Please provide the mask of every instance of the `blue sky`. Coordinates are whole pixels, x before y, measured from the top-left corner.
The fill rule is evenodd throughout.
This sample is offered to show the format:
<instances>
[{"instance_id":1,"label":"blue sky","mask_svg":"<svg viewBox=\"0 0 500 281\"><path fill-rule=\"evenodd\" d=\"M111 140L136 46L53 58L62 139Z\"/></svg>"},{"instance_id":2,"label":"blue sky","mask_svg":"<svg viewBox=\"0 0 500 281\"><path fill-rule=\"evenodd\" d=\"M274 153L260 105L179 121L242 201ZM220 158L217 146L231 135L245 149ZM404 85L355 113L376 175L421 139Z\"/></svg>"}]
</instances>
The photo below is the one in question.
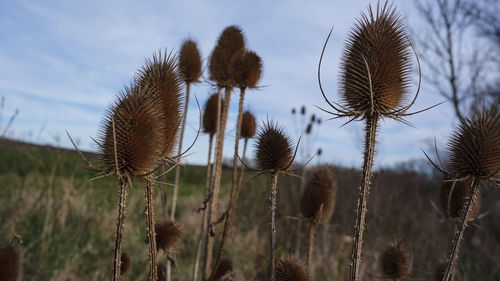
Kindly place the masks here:
<instances>
[{"instance_id":1,"label":"blue sky","mask_svg":"<svg viewBox=\"0 0 500 281\"><path fill-rule=\"evenodd\" d=\"M7 136L22 140L70 146L63 130L68 130L79 142L82 149L95 149L89 136L96 136L106 109L122 86L128 83L139 66L158 49L178 50L183 40L189 37L197 41L204 60L208 57L221 31L228 25L237 24L244 30L248 46L263 58L264 69L261 85L265 86L260 91L248 91L245 108L254 112L259 120L272 119L285 126L294 138L298 137L290 110L304 105L324 121L330 117L313 106L327 107L319 91L316 75L317 65L322 46L330 28L334 25L334 32L327 49L323 64L323 85L329 98L338 100L337 91L339 60L347 34L361 13L371 1L315 1L311 4L300 1L53 1L0 1L0 97L5 96L5 107L0 124L2 130L17 107L20 111ZM419 147L427 148L435 136L440 144L444 144L456 121L449 105L444 104L433 110L408 118L415 128L389 120L383 121L379 134L375 161L378 166L389 166L400 161L424 157ZM347 120L335 120L322 123L313 140L307 141L312 151L321 146L324 152L321 161L352 167L360 166L363 131L363 124L357 123L339 127ZM187 159L189 163L205 163L209 137L201 135ZM231 158L238 96L235 92L232 100L225 157ZM185 143L192 142L198 125L198 111L195 103L190 101ZM418 110L442 101L425 84L413 109ZM394 1L406 21L416 22L411 1ZM212 90L207 85L199 84L191 88L202 106Z\"/></svg>"}]
</instances>

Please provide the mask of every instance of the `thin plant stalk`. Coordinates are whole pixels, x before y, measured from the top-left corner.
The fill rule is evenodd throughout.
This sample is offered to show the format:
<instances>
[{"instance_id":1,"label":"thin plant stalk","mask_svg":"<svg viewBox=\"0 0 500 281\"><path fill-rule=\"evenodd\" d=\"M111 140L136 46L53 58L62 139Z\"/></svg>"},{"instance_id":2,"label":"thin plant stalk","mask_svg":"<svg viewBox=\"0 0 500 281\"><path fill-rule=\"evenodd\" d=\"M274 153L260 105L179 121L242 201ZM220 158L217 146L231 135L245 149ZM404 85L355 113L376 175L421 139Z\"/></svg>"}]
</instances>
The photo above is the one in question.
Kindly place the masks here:
<instances>
[{"instance_id":1,"label":"thin plant stalk","mask_svg":"<svg viewBox=\"0 0 500 281\"><path fill-rule=\"evenodd\" d=\"M359 191L359 197L357 203L357 215L354 230L353 244L352 248L351 259L350 275L349 281L355 281L359 280L359 269L361 261L363 236L365 227L367 208L367 203L371 178L372 174L373 159L375 151L376 135L378 121L378 117L376 114L367 115L366 123L365 148L363 158L362 179Z\"/></svg>"},{"instance_id":2,"label":"thin plant stalk","mask_svg":"<svg viewBox=\"0 0 500 281\"><path fill-rule=\"evenodd\" d=\"M179 138L178 151L177 155L181 155L182 151L182 145L186 122L190 91L190 87L191 83L186 83L186 100L185 100L183 112ZM175 220L176 204L178 195L178 191L180 174L181 165L177 165L176 170L174 186L172 199L171 216L171 220L173 221Z\"/></svg>"},{"instance_id":3,"label":"thin plant stalk","mask_svg":"<svg viewBox=\"0 0 500 281\"><path fill-rule=\"evenodd\" d=\"M238 112L237 127L234 152L233 159L233 168L232 183L231 194L229 204L226 215L221 241L213 272L216 272L219 265L221 261L224 250L230 231L232 215L237 201L238 195L238 186L237 188L238 180L238 160L239 142L241 134L243 107L245 91L245 87L241 87L240 90L239 108Z\"/></svg>"},{"instance_id":4,"label":"thin plant stalk","mask_svg":"<svg viewBox=\"0 0 500 281\"><path fill-rule=\"evenodd\" d=\"M162 217L164 220L168 217L167 202L167 185L165 184L167 179L167 177L165 171L165 167L164 165L161 167L162 181L160 184L161 196L161 207Z\"/></svg>"},{"instance_id":5,"label":"thin plant stalk","mask_svg":"<svg viewBox=\"0 0 500 281\"><path fill-rule=\"evenodd\" d=\"M240 174L238 184L238 192L240 191L243 181L244 173L245 169L245 165L241 165L240 170ZM243 151L242 158L243 162L245 162L246 158L246 151L248 142L248 138L245 138L244 141Z\"/></svg>"},{"instance_id":6,"label":"thin plant stalk","mask_svg":"<svg viewBox=\"0 0 500 281\"><path fill-rule=\"evenodd\" d=\"M269 247L270 254L270 258L269 262L271 281L275 281L276 253L276 223L275 219L277 204L276 200L277 194L277 189L278 173L275 171L272 175L272 181L270 199L271 206L270 219L270 249Z\"/></svg>"},{"instance_id":7,"label":"thin plant stalk","mask_svg":"<svg viewBox=\"0 0 500 281\"><path fill-rule=\"evenodd\" d=\"M315 232L316 234L317 225L316 223L311 221L309 224L309 230L308 249L307 264L310 269L312 268L312 259L314 248ZM311 272L312 274L312 269Z\"/></svg>"},{"instance_id":8,"label":"thin plant stalk","mask_svg":"<svg viewBox=\"0 0 500 281\"><path fill-rule=\"evenodd\" d=\"M196 281L198 276L199 260L200 260L201 252L203 241L203 237L205 236L206 226L206 219L207 213L206 202L204 202L204 207L202 211L203 215L202 216L202 221L198 238L197 248L195 261L193 271L193 276L192 281ZM211 160L212 156L213 134L210 134L209 139L209 148L207 166L206 184L205 189L205 201L210 195L210 182L212 172L211 168L212 168Z\"/></svg>"},{"instance_id":9,"label":"thin plant stalk","mask_svg":"<svg viewBox=\"0 0 500 281\"><path fill-rule=\"evenodd\" d=\"M460 219L457 223L457 228L453 242L449 252L448 262L444 276L443 281L451 281L452 279L455 265L458 255L463 237L464 232L467 225L471 211L477 196L477 192L479 188L479 181L477 178L473 178L471 185L471 193L469 197L465 206L463 207L462 212Z\"/></svg>"},{"instance_id":10,"label":"thin plant stalk","mask_svg":"<svg viewBox=\"0 0 500 281\"><path fill-rule=\"evenodd\" d=\"M221 138L223 133L221 116L223 115L222 112L222 87L218 87L218 94L217 92L218 99L217 110L216 135L216 139L215 154L213 168L213 175L211 183L211 189L209 198L208 211L206 219L206 227L207 227L205 243L204 256L203 270L202 279L206 280L210 274L210 268L212 261L213 238L211 235L210 230L215 207L217 203L218 198L218 188L217 191L217 195L215 192L215 183L216 175L219 161L219 152L221 144ZM224 104L226 105L227 101L225 100Z\"/></svg>"},{"instance_id":11,"label":"thin plant stalk","mask_svg":"<svg viewBox=\"0 0 500 281\"><path fill-rule=\"evenodd\" d=\"M118 213L116 235L115 247L114 260L114 276L113 280L117 281L121 280L121 246L123 238L123 231L125 212L127 192L127 189L129 185L129 181L127 177L122 176L119 177L120 187L120 196L118 209Z\"/></svg>"},{"instance_id":12,"label":"thin plant stalk","mask_svg":"<svg viewBox=\"0 0 500 281\"><path fill-rule=\"evenodd\" d=\"M157 261L156 253L157 255L156 238L155 226L154 215L154 207L153 188L153 184L151 180L146 180L145 185L146 216L148 237L149 251L149 263L150 267L149 280L152 281L156 281L157 277L156 265Z\"/></svg>"}]
</instances>

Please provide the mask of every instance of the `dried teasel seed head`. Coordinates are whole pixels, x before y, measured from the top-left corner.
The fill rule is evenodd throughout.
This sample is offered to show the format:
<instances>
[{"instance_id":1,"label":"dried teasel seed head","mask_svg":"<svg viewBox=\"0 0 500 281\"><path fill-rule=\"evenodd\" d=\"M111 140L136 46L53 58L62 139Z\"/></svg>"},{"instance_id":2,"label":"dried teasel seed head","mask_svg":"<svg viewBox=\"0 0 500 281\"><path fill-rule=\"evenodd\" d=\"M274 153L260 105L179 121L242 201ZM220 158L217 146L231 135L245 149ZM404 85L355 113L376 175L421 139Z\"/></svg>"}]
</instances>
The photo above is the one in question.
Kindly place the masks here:
<instances>
[{"instance_id":1,"label":"dried teasel seed head","mask_svg":"<svg viewBox=\"0 0 500 281\"><path fill-rule=\"evenodd\" d=\"M312 130L312 123L308 124L308 126L306 128L306 132L305 130L306 134L311 134Z\"/></svg>"},{"instance_id":2,"label":"dried teasel seed head","mask_svg":"<svg viewBox=\"0 0 500 281\"><path fill-rule=\"evenodd\" d=\"M180 74L182 78L186 83L190 83L197 82L201 75L202 70L201 69L202 64L201 60L201 56L196 43L192 40L188 39L183 42L179 56L179 68Z\"/></svg>"},{"instance_id":3,"label":"dried teasel seed head","mask_svg":"<svg viewBox=\"0 0 500 281\"><path fill-rule=\"evenodd\" d=\"M156 166L162 152L165 135L165 128L162 124L165 115L161 103L156 102L154 91L150 88L144 88L132 86L126 87L124 91L119 94L117 99L109 109L102 123L99 135L100 145L100 157L104 167L104 171L108 173L116 172L117 167L119 173L123 175L134 176L140 176L150 173ZM115 148L117 162L115 164Z\"/></svg>"},{"instance_id":4,"label":"dried teasel seed head","mask_svg":"<svg viewBox=\"0 0 500 281\"><path fill-rule=\"evenodd\" d=\"M317 151L317 155L320 156L322 155L322 150L320 147Z\"/></svg>"},{"instance_id":5,"label":"dried teasel seed head","mask_svg":"<svg viewBox=\"0 0 500 281\"><path fill-rule=\"evenodd\" d=\"M456 219L460 217L462 210L466 204L470 195L471 189L471 180L457 181L448 181L444 180L441 185L440 190L440 204L443 211L447 218L452 219ZM480 210L480 189L478 189L475 200L470 213L469 220L477 216Z\"/></svg>"},{"instance_id":6,"label":"dried teasel seed head","mask_svg":"<svg viewBox=\"0 0 500 281\"><path fill-rule=\"evenodd\" d=\"M243 88L256 88L261 76L262 70L262 61L260 57L253 51L246 51L242 52L237 56L232 65L232 70L233 80L236 86Z\"/></svg>"},{"instance_id":7,"label":"dried teasel seed head","mask_svg":"<svg viewBox=\"0 0 500 281\"><path fill-rule=\"evenodd\" d=\"M336 179L329 166L321 166L316 168L308 174L304 190L302 194L300 207L302 216L319 223L328 223L333 212L335 205L337 183Z\"/></svg>"},{"instance_id":8,"label":"dried teasel seed head","mask_svg":"<svg viewBox=\"0 0 500 281\"><path fill-rule=\"evenodd\" d=\"M314 113L312 116L311 114L311 123L314 123L316 121L316 117Z\"/></svg>"},{"instance_id":9,"label":"dried teasel seed head","mask_svg":"<svg viewBox=\"0 0 500 281\"><path fill-rule=\"evenodd\" d=\"M254 136L256 132L256 122L255 118L251 112L247 111L245 111L242 116L241 131L241 138L249 139L250 138L254 137Z\"/></svg>"},{"instance_id":10,"label":"dried teasel seed head","mask_svg":"<svg viewBox=\"0 0 500 281\"><path fill-rule=\"evenodd\" d=\"M395 243L395 244L384 251L381 258L381 270L383 275L385 279L401 280L406 279L409 275L411 271L411 259L409 254L399 243Z\"/></svg>"},{"instance_id":11,"label":"dried teasel seed head","mask_svg":"<svg viewBox=\"0 0 500 281\"><path fill-rule=\"evenodd\" d=\"M346 42L341 64L341 70L340 87L342 96L347 108L359 115L374 113L381 115L389 115L405 100L410 82L409 76L411 72L410 54L408 50L410 46L406 31L400 17L393 8L386 3L383 7L377 6L377 10L373 11L371 5L367 14L362 14ZM372 89L373 96L371 96L370 89Z\"/></svg>"},{"instance_id":12,"label":"dried teasel seed head","mask_svg":"<svg viewBox=\"0 0 500 281\"><path fill-rule=\"evenodd\" d=\"M210 58L209 65L210 79L216 82L218 86L234 86L230 83L232 79L231 70L233 63L239 54L244 51L245 45L245 39L242 31L240 27L233 25L225 28L219 37L217 44L212 53Z\"/></svg>"},{"instance_id":13,"label":"dried teasel seed head","mask_svg":"<svg viewBox=\"0 0 500 281\"><path fill-rule=\"evenodd\" d=\"M294 108L293 107L291 113L292 111L292 115L295 115L296 113L296 109Z\"/></svg>"},{"instance_id":14,"label":"dried teasel seed head","mask_svg":"<svg viewBox=\"0 0 500 281\"><path fill-rule=\"evenodd\" d=\"M319 117L317 120L318 125L319 123L320 125L322 121Z\"/></svg>"},{"instance_id":15,"label":"dried teasel seed head","mask_svg":"<svg viewBox=\"0 0 500 281\"><path fill-rule=\"evenodd\" d=\"M287 257L289 258L280 259L276 266L276 270L275 281L310 281L309 271L306 265L302 262L292 257Z\"/></svg>"},{"instance_id":16,"label":"dried teasel seed head","mask_svg":"<svg viewBox=\"0 0 500 281\"><path fill-rule=\"evenodd\" d=\"M155 223L156 238L156 242L158 250L163 249L161 250L166 251L174 245L180 239L182 235L182 231L180 227L175 223L171 221L163 221L159 222Z\"/></svg>"},{"instance_id":17,"label":"dried teasel seed head","mask_svg":"<svg viewBox=\"0 0 500 281\"><path fill-rule=\"evenodd\" d=\"M233 264L232 260L228 258L225 258L221 260L216 272L214 273L213 278L214 281L220 280L223 277L229 273L231 273L233 270Z\"/></svg>"},{"instance_id":18,"label":"dried teasel seed head","mask_svg":"<svg viewBox=\"0 0 500 281\"><path fill-rule=\"evenodd\" d=\"M144 88L150 88L154 89L155 97L162 106L163 115L162 120L164 135L162 143L164 155L169 155L173 150L176 144L176 137L181 117L181 106L184 101L180 91L181 87L181 79L175 61L175 57L165 52L160 51L154 53L152 59L148 59L135 76L135 80L138 86Z\"/></svg>"},{"instance_id":19,"label":"dried teasel seed head","mask_svg":"<svg viewBox=\"0 0 500 281\"><path fill-rule=\"evenodd\" d=\"M301 115L305 115L306 111L306 110L305 106L302 106L301 109L301 113L300 111Z\"/></svg>"},{"instance_id":20,"label":"dried teasel seed head","mask_svg":"<svg viewBox=\"0 0 500 281\"><path fill-rule=\"evenodd\" d=\"M157 281L165 281L167 280L166 275L167 277L166 270L166 265L163 263L158 263L157 266Z\"/></svg>"},{"instance_id":21,"label":"dried teasel seed head","mask_svg":"<svg viewBox=\"0 0 500 281\"><path fill-rule=\"evenodd\" d=\"M5 281L17 281L18 277L21 267L20 255L19 251L17 247L14 243L5 243L0 246L0 280Z\"/></svg>"},{"instance_id":22,"label":"dried teasel seed head","mask_svg":"<svg viewBox=\"0 0 500 281\"><path fill-rule=\"evenodd\" d=\"M440 264L437 266L436 271L433 275L435 281L442 281L444 277L446 271L447 263L445 262ZM461 276L458 270L457 271L457 267L455 267L450 280L453 281L458 281L462 280Z\"/></svg>"},{"instance_id":23,"label":"dried teasel seed head","mask_svg":"<svg viewBox=\"0 0 500 281\"><path fill-rule=\"evenodd\" d=\"M448 145L449 155L447 162L450 166L449 171L452 176L458 178L463 178L470 177L482 179L500 178L500 112L493 106L489 109L484 109L473 112L471 116L459 125L458 129L454 132Z\"/></svg>"},{"instance_id":24,"label":"dried teasel seed head","mask_svg":"<svg viewBox=\"0 0 500 281\"><path fill-rule=\"evenodd\" d=\"M218 100L218 95L216 94L212 94L207 101L205 105L203 116L203 129L205 133L210 134L212 135L216 133L217 120ZM221 108L225 107L224 106L224 100L225 99L221 98Z\"/></svg>"},{"instance_id":25,"label":"dried teasel seed head","mask_svg":"<svg viewBox=\"0 0 500 281\"><path fill-rule=\"evenodd\" d=\"M279 127L278 125L268 121L259 131L257 136L256 151L256 161L257 167L260 171L271 172L283 171L287 169L292 159L292 149L289 138L282 127Z\"/></svg>"},{"instance_id":26,"label":"dried teasel seed head","mask_svg":"<svg viewBox=\"0 0 500 281\"><path fill-rule=\"evenodd\" d=\"M129 272L130 270L131 265L130 258L127 252L122 252L121 255L121 262L120 273L122 276Z\"/></svg>"}]
</instances>

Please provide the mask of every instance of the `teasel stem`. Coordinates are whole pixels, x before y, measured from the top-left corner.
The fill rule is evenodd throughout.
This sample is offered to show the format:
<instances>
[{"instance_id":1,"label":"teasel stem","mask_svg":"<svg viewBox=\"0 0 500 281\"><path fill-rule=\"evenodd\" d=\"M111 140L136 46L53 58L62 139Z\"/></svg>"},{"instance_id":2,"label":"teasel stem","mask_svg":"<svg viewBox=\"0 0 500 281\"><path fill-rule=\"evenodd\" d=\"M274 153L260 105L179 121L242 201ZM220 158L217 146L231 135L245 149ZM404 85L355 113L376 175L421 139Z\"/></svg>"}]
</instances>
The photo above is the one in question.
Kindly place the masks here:
<instances>
[{"instance_id":1,"label":"teasel stem","mask_svg":"<svg viewBox=\"0 0 500 281\"><path fill-rule=\"evenodd\" d=\"M214 156L213 175L211 185L211 190L209 200L207 219L207 228L204 255L205 253L205 259L203 265L203 274L202 279L205 280L210 276L210 269L212 261L213 238L210 232L212 220L216 212L216 207L218 199L219 188L216 184L217 173L219 172L219 184L220 180L219 164L222 160L222 150L224 129L222 117L224 117L222 105L222 87L218 87L218 97L216 135L215 158ZM230 97L230 88L228 93L228 88L226 88L226 98ZM228 106L229 100L224 100L224 107Z\"/></svg>"},{"instance_id":2,"label":"teasel stem","mask_svg":"<svg viewBox=\"0 0 500 281\"><path fill-rule=\"evenodd\" d=\"M167 181L167 177L165 173L165 165L161 166L162 182L160 183L161 197L161 206L162 218L166 220L167 216L168 218L167 201L167 185L164 183Z\"/></svg>"},{"instance_id":3,"label":"teasel stem","mask_svg":"<svg viewBox=\"0 0 500 281\"><path fill-rule=\"evenodd\" d=\"M121 280L121 246L123 238L123 231L125 212L126 205L127 189L130 182L127 176L119 176L120 189L120 196L118 209L118 213L116 235L115 247L114 260L114 276L113 280L117 281Z\"/></svg>"},{"instance_id":4,"label":"teasel stem","mask_svg":"<svg viewBox=\"0 0 500 281\"><path fill-rule=\"evenodd\" d=\"M177 155L181 155L182 153L182 146L185 127L186 123L188 106L189 101L190 89L191 83L187 82L186 85L186 97L183 110L182 121L180 129L179 141L178 146L178 151ZM179 182L181 165L177 165L176 170L174 186L172 199L171 216L171 220L175 222L176 202L177 202Z\"/></svg>"},{"instance_id":5,"label":"teasel stem","mask_svg":"<svg viewBox=\"0 0 500 281\"><path fill-rule=\"evenodd\" d=\"M201 254L201 250L203 242L203 238L205 235L206 229L207 206L208 202L204 202L204 206L201 226L200 231L198 238L197 248L195 261L193 271L193 276L192 281L196 281L198 274L199 262ZM214 134L210 134L209 139L209 148L207 166L206 184L205 189L205 201L210 195L210 186L212 170L211 171L212 166L211 162L212 154L213 138Z\"/></svg>"},{"instance_id":6,"label":"teasel stem","mask_svg":"<svg viewBox=\"0 0 500 281\"><path fill-rule=\"evenodd\" d=\"M378 114L373 113L366 117L366 125L365 146L363 162L362 180L359 191L359 197L357 203L357 215L354 229L354 233L351 257L350 276L349 281L355 281L359 280L359 269L361 261L363 236L365 227L367 208L367 201L372 173L373 159L375 151L376 135L378 120Z\"/></svg>"},{"instance_id":7,"label":"teasel stem","mask_svg":"<svg viewBox=\"0 0 500 281\"><path fill-rule=\"evenodd\" d=\"M243 178L245 169L245 165L241 165L240 170L240 174L238 182L238 187L237 185L238 190L238 194L240 190L243 182ZM242 158L242 159L244 163L246 159L245 157L246 155L246 151L248 142L248 138L244 138L244 142Z\"/></svg>"},{"instance_id":8,"label":"teasel stem","mask_svg":"<svg viewBox=\"0 0 500 281\"><path fill-rule=\"evenodd\" d=\"M478 177L474 177L471 183L471 194L470 194L466 204L462 209L462 213L460 219L457 223L457 230L455 233L455 237L452 243L448 259L448 262L444 276L443 281L451 281L453 276L454 268L458 255L463 237L464 232L467 225L472 207L476 199L477 191L480 185Z\"/></svg>"},{"instance_id":9,"label":"teasel stem","mask_svg":"<svg viewBox=\"0 0 500 281\"><path fill-rule=\"evenodd\" d=\"M157 261L156 254L157 254L156 239L155 225L154 216L154 207L153 188L153 184L151 179L146 179L145 184L145 190L146 212L145 210L146 215L149 249L149 257L150 255L149 262L150 266L149 281L156 281L157 277L156 265Z\"/></svg>"},{"instance_id":10,"label":"teasel stem","mask_svg":"<svg viewBox=\"0 0 500 281\"><path fill-rule=\"evenodd\" d=\"M245 91L245 87L241 87L240 90L239 111L238 112L237 127L235 143L235 147L233 159L233 167L232 184L230 201L229 202L222 235L221 242L215 264L214 268L212 272L213 273L217 272L217 268L218 268L221 261L226 242L230 232L231 222L233 211L235 207L238 197L238 186L237 188L238 180L238 160L239 142L241 134L243 106L244 100Z\"/></svg>"},{"instance_id":11,"label":"teasel stem","mask_svg":"<svg viewBox=\"0 0 500 281\"><path fill-rule=\"evenodd\" d=\"M311 221L309 224L309 234L308 247L308 251L307 264L310 270L311 270L311 274L313 273L312 270L312 257L314 249L314 244L315 236L317 225L316 223Z\"/></svg>"},{"instance_id":12,"label":"teasel stem","mask_svg":"<svg viewBox=\"0 0 500 281\"><path fill-rule=\"evenodd\" d=\"M275 219L277 203L276 201L277 193L277 189L278 173L274 172L272 175L272 181L270 199L271 203L270 222L270 264L269 262L270 267L270 271L271 281L275 280L276 255L276 224Z\"/></svg>"}]
</instances>

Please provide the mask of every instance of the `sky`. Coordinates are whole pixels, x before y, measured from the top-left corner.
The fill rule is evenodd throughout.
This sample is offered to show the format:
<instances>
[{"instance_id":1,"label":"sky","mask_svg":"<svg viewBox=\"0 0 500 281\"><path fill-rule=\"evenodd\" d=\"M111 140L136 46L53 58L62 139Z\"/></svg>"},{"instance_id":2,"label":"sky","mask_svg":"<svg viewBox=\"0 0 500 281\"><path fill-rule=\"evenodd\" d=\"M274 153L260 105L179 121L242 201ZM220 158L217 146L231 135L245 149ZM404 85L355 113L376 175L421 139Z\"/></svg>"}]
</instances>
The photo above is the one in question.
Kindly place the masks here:
<instances>
[{"instance_id":1,"label":"sky","mask_svg":"<svg viewBox=\"0 0 500 281\"><path fill-rule=\"evenodd\" d=\"M344 119L326 121L331 117L316 107L328 108L319 90L317 79L317 66L322 47L329 31L333 26L333 34L325 53L322 68L322 81L327 97L339 101L338 90L339 62L347 36L361 12L366 11L369 4L377 1L358 0L354 1L251 1L130 1L51 1L0 0L0 97L4 97L4 106L0 121L0 134L7 125L9 117L18 109L19 113L7 133L7 137L36 143L72 147L64 131L69 132L83 150L96 150L96 146L90 137L96 137L107 108L147 58L160 49L177 52L184 39L191 38L197 42L204 61L204 67L220 33L225 27L235 24L243 28L248 48L258 53L263 61L263 74L259 90L247 91L244 108L253 111L260 125L266 119L273 120L285 127L295 143L300 135L299 127L307 122L291 114L292 108L306 107L307 120L312 112L324 122L314 129L311 137L304 137L300 147L303 154L322 148L322 156L314 160L349 167L361 167L364 124L359 122L343 126ZM388 167L407 160L424 157L421 148L428 150L435 137L439 146L443 147L456 122L450 105L444 104L436 108L407 118L413 127L390 120L383 120L379 129L375 160L376 167ZM239 92L235 91L232 96L224 155L226 159L232 158ZM199 112L195 100L190 99L184 144L193 143L199 124ZM192 164L203 164L207 162L208 136L201 134L185 161ZM422 89L413 109L419 110L443 101L423 80ZM411 23L418 22L411 1L393 1L404 20ZM197 97L202 108L212 90L206 82L191 86L193 96ZM415 92L418 76L414 72L411 93ZM253 143L247 154L253 156Z\"/></svg>"}]
</instances>

